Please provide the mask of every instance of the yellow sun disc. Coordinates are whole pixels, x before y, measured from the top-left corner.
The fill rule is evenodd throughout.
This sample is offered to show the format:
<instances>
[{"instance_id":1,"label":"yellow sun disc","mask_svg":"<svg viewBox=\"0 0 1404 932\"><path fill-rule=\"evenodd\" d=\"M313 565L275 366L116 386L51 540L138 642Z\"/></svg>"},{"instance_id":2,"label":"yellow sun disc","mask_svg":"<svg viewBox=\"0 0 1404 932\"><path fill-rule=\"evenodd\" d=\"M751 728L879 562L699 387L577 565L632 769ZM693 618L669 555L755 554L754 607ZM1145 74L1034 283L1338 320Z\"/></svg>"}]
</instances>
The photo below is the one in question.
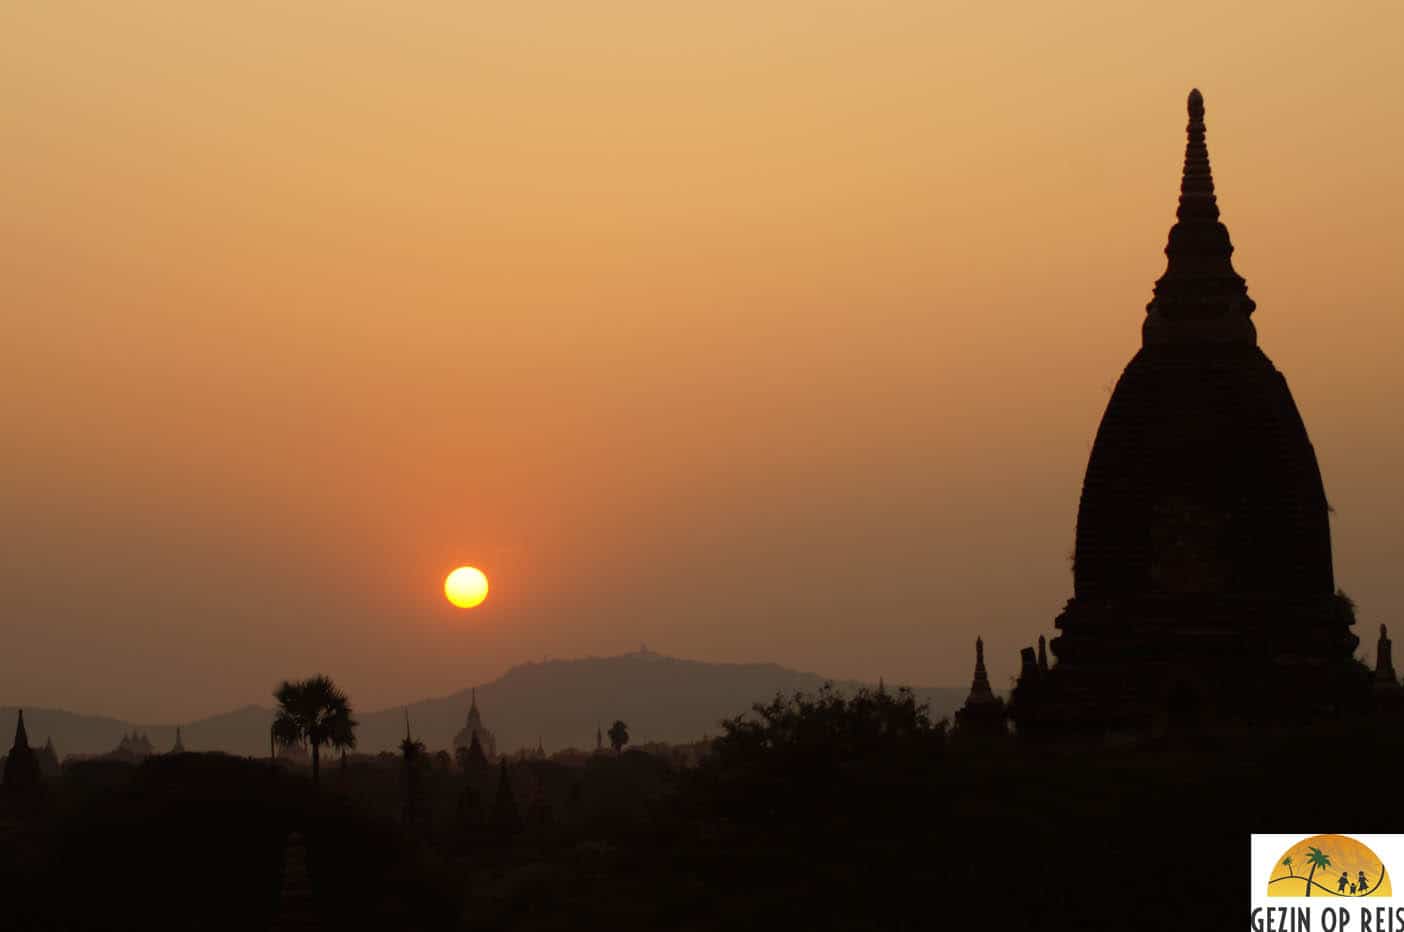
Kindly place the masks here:
<instances>
[{"instance_id":1,"label":"yellow sun disc","mask_svg":"<svg viewBox=\"0 0 1404 932\"><path fill-rule=\"evenodd\" d=\"M466 609L476 607L486 599L489 587L487 577L479 570L470 566L463 566L452 571L445 579L444 590L446 598L455 606Z\"/></svg>"}]
</instances>

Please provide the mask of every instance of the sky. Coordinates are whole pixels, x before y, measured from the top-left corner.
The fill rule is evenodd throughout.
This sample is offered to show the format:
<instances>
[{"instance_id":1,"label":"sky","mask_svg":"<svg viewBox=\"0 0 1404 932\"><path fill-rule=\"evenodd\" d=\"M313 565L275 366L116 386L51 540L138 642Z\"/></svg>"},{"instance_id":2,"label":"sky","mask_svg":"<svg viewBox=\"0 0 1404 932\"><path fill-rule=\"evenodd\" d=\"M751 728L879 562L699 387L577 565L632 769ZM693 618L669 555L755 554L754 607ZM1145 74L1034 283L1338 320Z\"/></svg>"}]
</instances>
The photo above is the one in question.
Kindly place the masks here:
<instances>
[{"instance_id":1,"label":"sky","mask_svg":"<svg viewBox=\"0 0 1404 932\"><path fill-rule=\"evenodd\" d=\"M1202 88L1220 206L1257 311L1260 344L1288 378L1318 453L1330 502L1337 582L1358 602L1363 657L1404 606L1400 572L1404 302L1404 59L1397 54L1404 8L1387 2L1006 3L851 0L521 2L70 0L0 4L0 702L159 721L189 720L249 703L269 704L278 679L328 672L367 710L458 690L524 661L650 650L708 661L768 661L836 677L947 686L969 683L977 634L998 687L1071 595L1070 557L1082 471L1111 387L1134 351L1175 210L1188 89ZM442 577L460 563L482 567L494 589L481 608L457 612L442 599Z\"/></svg>"}]
</instances>

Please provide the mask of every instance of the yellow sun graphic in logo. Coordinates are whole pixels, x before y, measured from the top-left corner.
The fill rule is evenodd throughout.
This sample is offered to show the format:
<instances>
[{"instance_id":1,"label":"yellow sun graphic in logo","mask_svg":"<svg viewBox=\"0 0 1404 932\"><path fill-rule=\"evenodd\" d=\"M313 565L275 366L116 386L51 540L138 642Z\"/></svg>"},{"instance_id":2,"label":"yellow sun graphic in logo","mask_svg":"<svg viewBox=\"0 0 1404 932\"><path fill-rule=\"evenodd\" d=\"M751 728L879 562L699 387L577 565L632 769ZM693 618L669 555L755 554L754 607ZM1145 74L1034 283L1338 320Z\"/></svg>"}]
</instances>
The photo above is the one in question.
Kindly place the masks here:
<instances>
[{"instance_id":1,"label":"yellow sun graphic in logo","mask_svg":"<svg viewBox=\"0 0 1404 932\"><path fill-rule=\"evenodd\" d=\"M1352 838L1341 835L1317 835L1299 841L1281 855L1271 872L1267 892L1271 897L1292 897L1315 896L1332 897L1391 896L1391 886L1384 864L1367 846Z\"/></svg>"}]
</instances>

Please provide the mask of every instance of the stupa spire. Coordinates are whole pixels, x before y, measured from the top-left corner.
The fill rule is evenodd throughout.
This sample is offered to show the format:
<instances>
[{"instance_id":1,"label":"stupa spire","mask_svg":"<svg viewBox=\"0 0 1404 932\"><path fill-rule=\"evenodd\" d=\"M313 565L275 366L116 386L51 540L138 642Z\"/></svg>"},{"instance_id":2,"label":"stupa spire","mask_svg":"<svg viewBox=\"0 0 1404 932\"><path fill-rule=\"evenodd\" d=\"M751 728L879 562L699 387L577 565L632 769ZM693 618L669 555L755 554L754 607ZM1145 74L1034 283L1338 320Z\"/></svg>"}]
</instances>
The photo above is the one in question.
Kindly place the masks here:
<instances>
[{"instance_id":1,"label":"stupa spire","mask_svg":"<svg viewBox=\"0 0 1404 932\"><path fill-rule=\"evenodd\" d=\"M1381 623L1377 651L1375 677L1377 682L1389 684L1397 684L1397 678L1392 660L1392 642L1387 633L1387 626Z\"/></svg>"},{"instance_id":2,"label":"stupa spire","mask_svg":"<svg viewBox=\"0 0 1404 932\"><path fill-rule=\"evenodd\" d=\"M1191 90L1188 99L1187 138L1176 223L1171 227L1165 252L1168 261L1166 271L1156 283L1142 335L1147 345L1169 343L1256 343L1256 332L1249 318L1256 306L1246 293L1246 283L1233 268L1231 258L1234 248L1220 216L1207 148L1204 98L1198 89Z\"/></svg>"},{"instance_id":3,"label":"stupa spire","mask_svg":"<svg viewBox=\"0 0 1404 932\"><path fill-rule=\"evenodd\" d=\"M18 750L28 750L30 747L27 736L27 732L24 721L22 708L18 711L16 732L13 747Z\"/></svg>"},{"instance_id":4,"label":"stupa spire","mask_svg":"<svg viewBox=\"0 0 1404 932\"><path fill-rule=\"evenodd\" d=\"M977 636L976 647L976 661L971 690L964 704L955 714L956 734L963 736L979 735L996 736L1006 732L1004 703L992 692L984 661L983 640Z\"/></svg>"},{"instance_id":5,"label":"stupa spire","mask_svg":"<svg viewBox=\"0 0 1404 932\"><path fill-rule=\"evenodd\" d=\"M994 702L996 698L992 691L984 661L983 646L983 639L977 636L976 647L976 661L971 690L967 699L967 704L989 702Z\"/></svg>"},{"instance_id":6,"label":"stupa spire","mask_svg":"<svg viewBox=\"0 0 1404 932\"><path fill-rule=\"evenodd\" d=\"M38 786L41 776L38 758L29 743L21 709L18 714L14 744L6 757L3 772L3 787L10 791L22 791L32 789Z\"/></svg>"},{"instance_id":7,"label":"stupa spire","mask_svg":"<svg viewBox=\"0 0 1404 932\"><path fill-rule=\"evenodd\" d=\"M1186 151L1181 186L1181 194L1177 216L1179 220L1202 219L1217 221L1219 217L1206 141L1205 113L1203 96L1197 88L1191 90L1187 102L1188 118Z\"/></svg>"}]
</instances>

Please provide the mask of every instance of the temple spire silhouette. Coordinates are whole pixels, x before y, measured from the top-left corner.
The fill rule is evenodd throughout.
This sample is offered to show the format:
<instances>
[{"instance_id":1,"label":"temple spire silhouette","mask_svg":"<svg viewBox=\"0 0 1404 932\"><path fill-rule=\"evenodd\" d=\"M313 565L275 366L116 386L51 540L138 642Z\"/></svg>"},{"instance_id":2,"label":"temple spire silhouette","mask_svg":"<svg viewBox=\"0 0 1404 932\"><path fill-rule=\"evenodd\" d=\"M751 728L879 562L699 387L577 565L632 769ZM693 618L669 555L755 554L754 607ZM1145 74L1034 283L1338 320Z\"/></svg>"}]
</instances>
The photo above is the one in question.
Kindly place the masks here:
<instances>
[{"instance_id":1,"label":"temple spire silhouette","mask_svg":"<svg viewBox=\"0 0 1404 932\"><path fill-rule=\"evenodd\" d=\"M1026 647L1010 711L1020 733L1159 736L1171 721L1197 720L1214 727L1272 720L1311 720L1363 691L1354 662L1353 607L1335 588L1327 501L1315 453L1286 380L1257 345L1253 302L1232 263L1233 245L1221 217L1207 149L1204 95L1193 89L1188 96L1185 156L1175 221L1168 232L1165 272L1156 280L1142 328L1143 344L1127 364L1108 401L1086 467L1074 541L1073 594L1053 624L1059 633L1047 643L1048 658Z\"/></svg>"},{"instance_id":2,"label":"temple spire silhouette","mask_svg":"<svg viewBox=\"0 0 1404 932\"><path fill-rule=\"evenodd\" d=\"M976 660L970 693L966 702L979 702L992 701L994 697L989 681L984 659L983 642L982 637L977 637L976 646Z\"/></svg>"},{"instance_id":3,"label":"temple spire silhouette","mask_svg":"<svg viewBox=\"0 0 1404 932\"><path fill-rule=\"evenodd\" d=\"M1175 225L1170 230L1165 251L1168 267L1156 282L1142 332L1145 344L1196 342L1231 343L1256 343L1256 331L1249 318L1257 306L1248 296L1244 279L1234 270L1231 259L1234 249L1226 226L1221 222L1206 140L1205 109L1202 95L1196 88L1189 93L1186 149Z\"/></svg>"},{"instance_id":4,"label":"temple spire silhouette","mask_svg":"<svg viewBox=\"0 0 1404 932\"><path fill-rule=\"evenodd\" d=\"M957 733L965 735L994 735L1005 733L1005 703L992 691L984 660L983 639L977 636L976 645L976 659L971 688L965 703L955 714Z\"/></svg>"},{"instance_id":5,"label":"temple spire silhouette","mask_svg":"<svg viewBox=\"0 0 1404 932\"><path fill-rule=\"evenodd\" d=\"M41 776L38 758L29 743L22 708L18 713L14 742L5 761L2 784L5 790L13 792L22 792L31 790L39 785Z\"/></svg>"},{"instance_id":6,"label":"temple spire silhouette","mask_svg":"<svg viewBox=\"0 0 1404 932\"><path fill-rule=\"evenodd\" d=\"M25 726L22 709L18 710L16 732L13 745L15 749L29 750L30 746L27 735L27 730Z\"/></svg>"},{"instance_id":7,"label":"temple spire silhouette","mask_svg":"<svg viewBox=\"0 0 1404 932\"><path fill-rule=\"evenodd\" d=\"M1375 677L1377 681L1397 686L1398 682L1392 659L1392 641L1388 636L1386 624L1380 624L1376 658Z\"/></svg>"},{"instance_id":8,"label":"temple spire silhouette","mask_svg":"<svg viewBox=\"0 0 1404 932\"><path fill-rule=\"evenodd\" d=\"M1404 691L1397 676L1392 659L1392 642L1388 635L1386 624L1380 624L1376 655L1376 663L1373 673L1372 691L1374 695L1377 710L1384 712L1397 718L1404 709Z\"/></svg>"},{"instance_id":9,"label":"temple spire silhouette","mask_svg":"<svg viewBox=\"0 0 1404 932\"><path fill-rule=\"evenodd\" d=\"M496 740L492 732L485 727L476 699L476 687L470 690L470 704L464 728L455 735L453 742L455 750L469 750L474 742L480 744L480 752L490 759L496 756Z\"/></svg>"},{"instance_id":10,"label":"temple spire silhouette","mask_svg":"<svg viewBox=\"0 0 1404 932\"><path fill-rule=\"evenodd\" d=\"M1186 151L1181 184L1181 195L1177 216L1182 223L1188 220L1200 220L1217 221L1219 217L1206 141L1205 110L1203 97L1198 88L1190 90L1187 101L1188 118Z\"/></svg>"}]
</instances>

